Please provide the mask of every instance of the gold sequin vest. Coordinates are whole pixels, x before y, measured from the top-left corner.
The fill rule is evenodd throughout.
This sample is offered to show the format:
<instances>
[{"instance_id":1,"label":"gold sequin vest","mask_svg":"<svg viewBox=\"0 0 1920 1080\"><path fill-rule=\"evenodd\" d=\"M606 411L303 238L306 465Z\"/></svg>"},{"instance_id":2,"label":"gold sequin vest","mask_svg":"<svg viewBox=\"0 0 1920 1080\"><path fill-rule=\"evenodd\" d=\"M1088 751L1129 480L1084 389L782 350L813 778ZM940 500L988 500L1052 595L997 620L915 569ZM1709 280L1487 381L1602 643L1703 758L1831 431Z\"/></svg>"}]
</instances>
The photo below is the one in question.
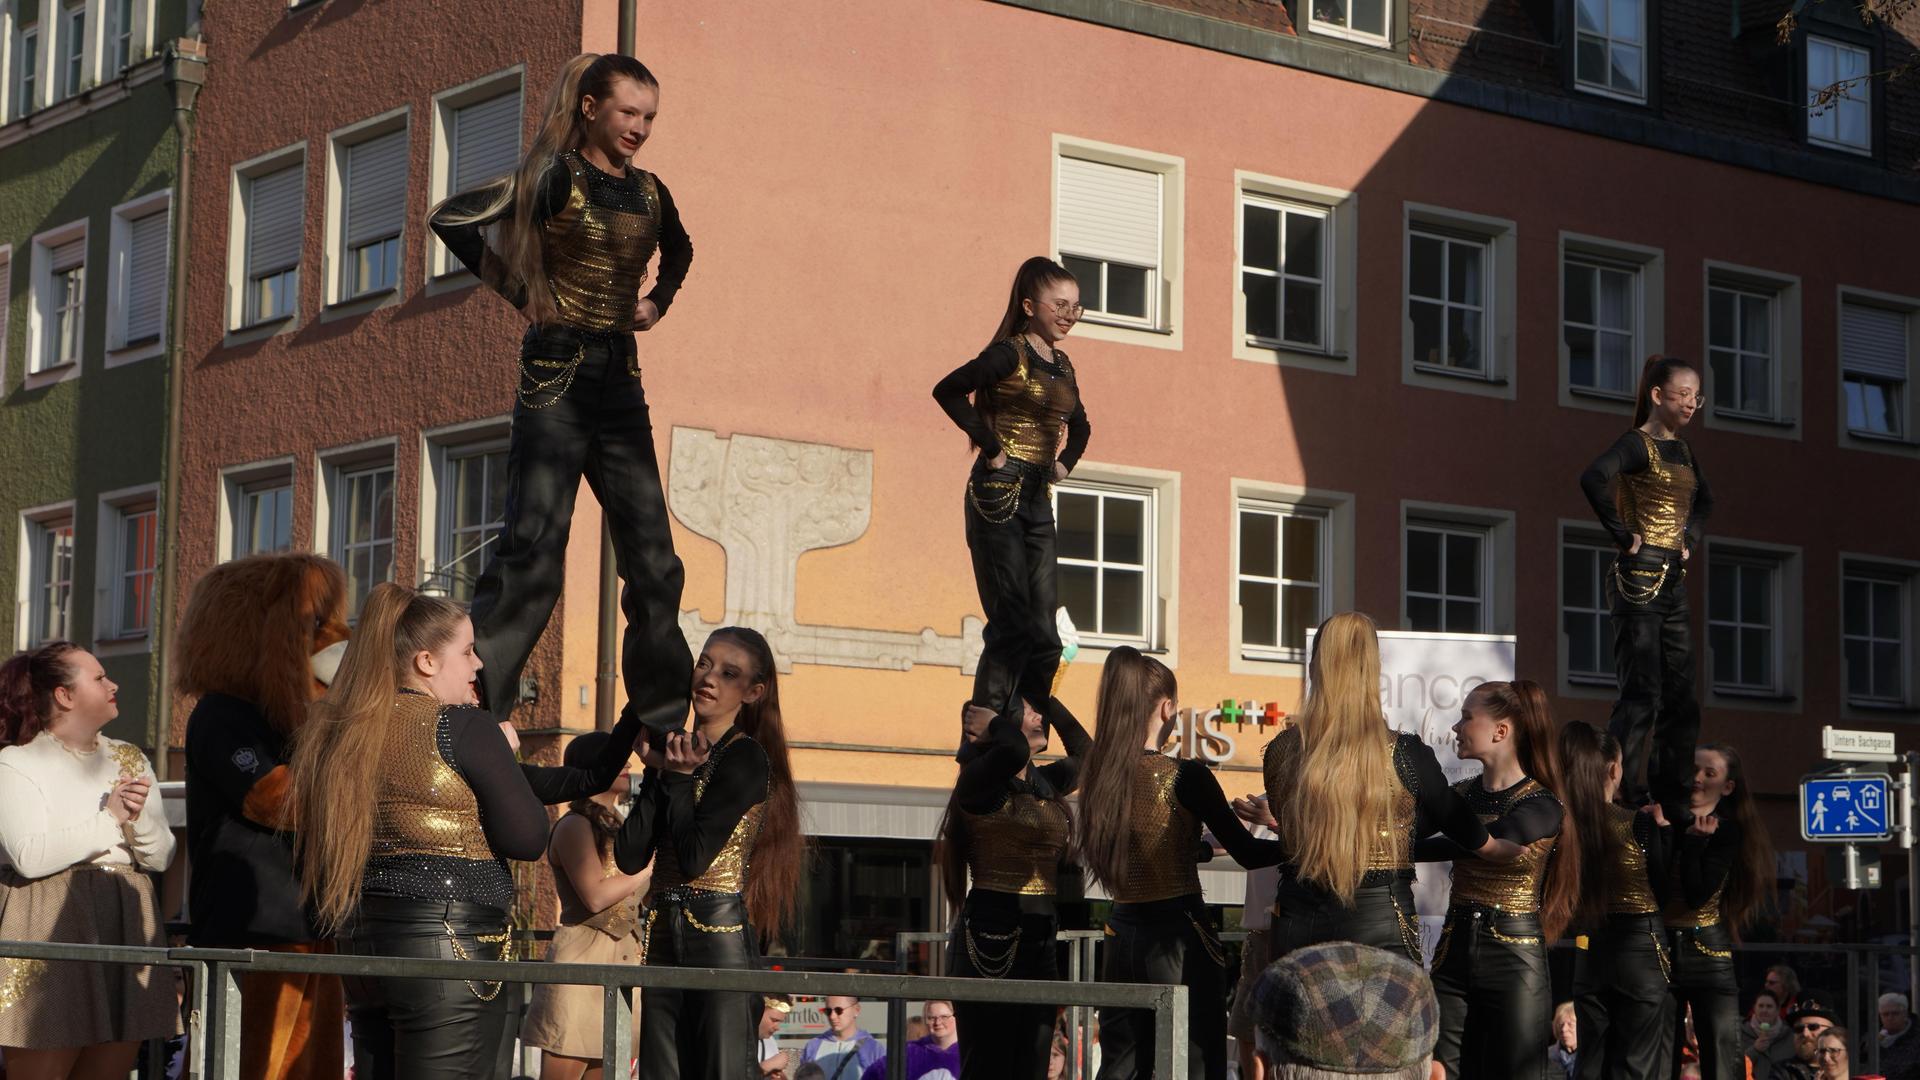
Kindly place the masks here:
<instances>
[{"instance_id":1,"label":"gold sequin vest","mask_svg":"<svg viewBox=\"0 0 1920 1080\"><path fill-rule=\"evenodd\" d=\"M378 772L371 856L428 855L487 862L495 858L482 828L476 796L463 777L450 766L440 752L438 729L444 706L428 695L403 693L395 701L385 751L373 766Z\"/></svg>"},{"instance_id":2,"label":"gold sequin vest","mask_svg":"<svg viewBox=\"0 0 1920 1080\"><path fill-rule=\"evenodd\" d=\"M1541 889L1556 838L1549 836L1526 845L1520 858L1505 864L1474 858L1460 859L1453 863L1451 902L1473 904L1508 913L1533 914L1539 912ZM1497 821L1504 812L1530 797L1544 797L1545 788L1529 778L1517 787L1498 812L1485 812L1476 807L1476 815L1484 825ZM1481 781L1474 776L1456 783L1453 788L1471 801Z\"/></svg>"},{"instance_id":3,"label":"gold sequin vest","mask_svg":"<svg viewBox=\"0 0 1920 1080\"><path fill-rule=\"evenodd\" d=\"M1065 430L1065 422L1080 403L1072 366L1063 353L1055 352L1054 359L1064 373L1057 377L1031 364L1034 352L1021 335L1006 340L1018 358L1017 368L991 388L991 410L994 432L1008 457L1049 468L1057 458Z\"/></svg>"},{"instance_id":4,"label":"gold sequin vest","mask_svg":"<svg viewBox=\"0 0 1920 1080\"><path fill-rule=\"evenodd\" d=\"M1642 536L1645 544L1675 551L1685 547L1685 530L1691 513L1697 480L1691 461L1690 449L1679 439L1683 460L1677 463L1662 460L1656 441L1643 431L1636 431L1644 443L1650 466L1641 473L1619 475L1616 480L1614 497L1617 511L1626 529Z\"/></svg>"},{"instance_id":5,"label":"gold sequin vest","mask_svg":"<svg viewBox=\"0 0 1920 1080\"><path fill-rule=\"evenodd\" d=\"M736 824L728 839L703 873L689 880L680 864L670 836L664 834L656 848L651 888L655 893L672 889L719 893L743 893L746 889L752 852L768 803L764 798L747 810ZM707 760L694 771L696 806L703 796L713 773L723 756L748 737L733 729L714 747Z\"/></svg>"},{"instance_id":6,"label":"gold sequin vest","mask_svg":"<svg viewBox=\"0 0 1920 1080\"><path fill-rule=\"evenodd\" d=\"M1417 808L1411 764L1396 750L1397 736L1390 731L1383 731L1394 777L1390 799L1390 819L1374 839L1368 851L1366 866L1368 877L1362 884L1383 884L1385 876L1411 869ZM1297 726L1280 731L1268 744L1263 755L1263 773L1270 806L1277 814L1295 788L1304 752L1303 734Z\"/></svg>"},{"instance_id":7,"label":"gold sequin vest","mask_svg":"<svg viewBox=\"0 0 1920 1080\"><path fill-rule=\"evenodd\" d=\"M989 813L977 814L963 812L967 839L966 858L973 888L1022 895L1051 896L1057 892L1057 871L1068 844L1069 818L1067 810L1056 800L1038 798L1030 792L1012 792L1001 807Z\"/></svg>"},{"instance_id":8,"label":"gold sequin vest","mask_svg":"<svg viewBox=\"0 0 1920 1080\"><path fill-rule=\"evenodd\" d=\"M1143 755L1133 781L1126 879L1110 891L1113 901L1124 903L1145 903L1201 893L1196 859L1201 837L1201 824L1197 816L1179 802L1174 791L1180 762L1160 754Z\"/></svg>"},{"instance_id":9,"label":"gold sequin vest","mask_svg":"<svg viewBox=\"0 0 1920 1080\"><path fill-rule=\"evenodd\" d=\"M1607 893L1606 912L1611 915L1642 915L1659 913L1660 907L1651 885L1645 851L1636 832L1636 811L1626 807L1609 806L1607 822Z\"/></svg>"},{"instance_id":10,"label":"gold sequin vest","mask_svg":"<svg viewBox=\"0 0 1920 1080\"><path fill-rule=\"evenodd\" d=\"M543 245L546 272L560 323L587 330L605 332L631 328L641 282L658 242L660 205L658 188L652 174L637 171L647 212L630 212L596 205L589 197L590 167L575 150L562 155L561 163L570 170L572 182L565 205L545 222Z\"/></svg>"},{"instance_id":11,"label":"gold sequin vest","mask_svg":"<svg viewBox=\"0 0 1920 1080\"><path fill-rule=\"evenodd\" d=\"M1687 906L1681 881L1681 860L1676 857L1673 861L1672 875L1668 901L1663 910L1663 918L1666 925L1673 928L1680 929L1719 925L1723 920L1721 905L1725 884L1724 880L1714 890L1708 899L1696 909Z\"/></svg>"}]
</instances>

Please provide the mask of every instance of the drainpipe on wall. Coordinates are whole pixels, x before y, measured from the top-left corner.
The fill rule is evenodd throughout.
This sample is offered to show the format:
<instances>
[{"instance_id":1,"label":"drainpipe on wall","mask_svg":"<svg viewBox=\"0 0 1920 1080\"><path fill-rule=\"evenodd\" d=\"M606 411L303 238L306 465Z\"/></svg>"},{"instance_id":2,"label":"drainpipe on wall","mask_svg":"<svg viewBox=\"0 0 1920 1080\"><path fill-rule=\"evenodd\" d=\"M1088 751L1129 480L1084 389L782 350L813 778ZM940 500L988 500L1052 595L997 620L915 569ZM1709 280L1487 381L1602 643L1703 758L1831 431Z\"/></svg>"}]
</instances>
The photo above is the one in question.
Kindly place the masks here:
<instances>
[{"instance_id":1,"label":"drainpipe on wall","mask_svg":"<svg viewBox=\"0 0 1920 1080\"><path fill-rule=\"evenodd\" d=\"M595 714L595 729L605 731L614 728L617 712L616 700L620 689L619 653L620 617L619 599L620 588L611 529L603 508L601 538ZM631 56L635 50L637 0L620 0L618 10L617 52Z\"/></svg>"},{"instance_id":2,"label":"drainpipe on wall","mask_svg":"<svg viewBox=\"0 0 1920 1080\"><path fill-rule=\"evenodd\" d=\"M173 274L168 293L170 319L166 341L167 414L159 509L162 562L160 570L160 608L153 623L151 680L156 708L150 711L154 728L149 734L157 777L166 780L170 773L167 750L171 737L174 667L171 640L178 606L177 555L180 437L188 265L185 255L190 215L193 120L197 95L205 82L206 62L204 43L198 38L199 4L194 3L189 22L193 38L184 37L169 43L165 52L166 80L174 99L173 121L178 145L173 195L171 251Z\"/></svg>"}]
</instances>

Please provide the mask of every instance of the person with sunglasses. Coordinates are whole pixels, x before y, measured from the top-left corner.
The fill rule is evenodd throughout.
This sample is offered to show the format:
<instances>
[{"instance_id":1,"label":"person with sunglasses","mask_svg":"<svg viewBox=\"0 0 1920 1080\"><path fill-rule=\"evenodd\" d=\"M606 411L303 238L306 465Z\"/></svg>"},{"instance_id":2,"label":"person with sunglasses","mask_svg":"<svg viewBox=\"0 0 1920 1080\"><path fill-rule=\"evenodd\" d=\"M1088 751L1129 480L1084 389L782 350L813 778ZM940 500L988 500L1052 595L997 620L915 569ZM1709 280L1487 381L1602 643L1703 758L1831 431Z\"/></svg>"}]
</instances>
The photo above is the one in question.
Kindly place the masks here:
<instances>
[{"instance_id":1,"label":"person with sunglasses","mask_svg":"<svg viewBox=\"0 0 1920 1080\"><path fill-rule=\"evenodd\" d=\"M1082 314L1076 278L1053 260L1036 255L1019 266L1004 314L990 344L975 358L943 377L932 391L935 400L978 450L964 499L965 531L976 583L987 620L972 701L1019 725L1023 701L1044 711L1062 652L1057 622L1056 530L1051 498L1052 485L1066 478L1087 446L1090 428L1072 363L1058 345Z\"/></svg>"},{"instance_id":2,"label":"person with sunglasses","mask_svg":"<svg viewBox=\"0 0 1920 1080\"><path fill-rule=\"evenodd\" d=\"M1774 1045L1782 1052L1768 1054L1770 1067L1763 1074L1756 1061L1755 1077L1765 1076L1769 1080L1815 1080L1822 1076L1818 1047L1821 1039L1827 1032L1837 1030L1837 1015L1812 993L1806 993L1793 1011L1788 1014L1785 1025L1792 1041Z\"/></svg>"},{"instance_id":3,"label":"person with sunglasses","mask_svg":"<svg viewBox=\"0 0 1920 1080\"><path fill-rule=\"evenodd\" d=\"M858 1026L861 1004L857 997L829 996L823 999L821 1011L826 1017L828 1030L810 1039L801 1050L802 1064L815 1064L822 1070L827 1080L859 1080L872 1065L885 1057L884 1047L873 1035Z\"/></svg>"}]
</instances>

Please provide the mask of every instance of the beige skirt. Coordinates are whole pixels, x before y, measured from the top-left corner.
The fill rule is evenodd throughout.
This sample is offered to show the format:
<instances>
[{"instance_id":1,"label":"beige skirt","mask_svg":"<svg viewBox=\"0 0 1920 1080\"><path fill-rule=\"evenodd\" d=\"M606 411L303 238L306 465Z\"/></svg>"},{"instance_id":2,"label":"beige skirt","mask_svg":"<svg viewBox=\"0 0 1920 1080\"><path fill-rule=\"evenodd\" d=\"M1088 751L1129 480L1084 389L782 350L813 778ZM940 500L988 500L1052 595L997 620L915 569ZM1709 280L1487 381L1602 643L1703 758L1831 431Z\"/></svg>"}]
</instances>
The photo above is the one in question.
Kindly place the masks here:
<instances>
[{"instance_id":1,"label":"beige skirt","mask_svg":"<svg viewBox=\"0 0 1920 1080\"><path fill-rule=\"evenodd\" d=\"M567 1057L600 1060L602 1052L603 997L601 987L553 984L537 984L520 1033L523 1043ZM614 964L638 964L640 957L639 941L632 934L617 940L587 926L561 926L556 932L548 960L557 963ZM637 1057L641 1018L636 1007L633 1027L634 1045L629 1052ZM638 995L632 995L637 1007Z\"/></svg>"},{"instance_id":2,"label":"beige skirt","mask_svg":"<svg viewBox=\"0 0 1920 1080\"><path fill-rule=\"evenodd\" d=\"M172 968L70 961L0 958L0 1046L36 1049L73 1048L111 1042L167 1038L181 1032L179 1000ZM9 870L0 870L0 940L164 947L166 943L151 878L131 868L82 865L39 879L25 879Z\"/></svg>"}]
</instances>

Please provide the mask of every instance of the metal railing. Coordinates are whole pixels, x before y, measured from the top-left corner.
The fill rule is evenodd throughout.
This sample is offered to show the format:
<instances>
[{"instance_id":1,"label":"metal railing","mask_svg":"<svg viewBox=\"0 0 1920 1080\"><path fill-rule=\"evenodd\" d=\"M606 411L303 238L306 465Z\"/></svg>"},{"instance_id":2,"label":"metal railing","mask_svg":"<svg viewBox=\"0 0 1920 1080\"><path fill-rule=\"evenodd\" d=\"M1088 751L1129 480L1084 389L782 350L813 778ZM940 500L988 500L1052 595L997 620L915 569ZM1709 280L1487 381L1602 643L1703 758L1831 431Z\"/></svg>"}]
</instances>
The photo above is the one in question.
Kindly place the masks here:
<instances>
[{"instance_id":1,"label":"metal railing","mask_svg":"<svg viewBox=\"0 0 1920 1080\"><path fill-rule=\"evenodd\" d=\"M188 1024L190 1076L203 1080L226 1080L237 1075L240 1045L239 975L257 972L599 986L603 992L602 1066L608 1076L626 1076L633 1020L626 989L631 987L824 997L834 995L881 999L941 999L985 1002L1146 1009L1155 1014L1154 1075L1184 1080L1188 1074L1187 991L1185 986L965 978L888 974L717 969L630 965L431 959L284 953L244 950L0 941L0 958L123 964L186 969L191 981L193 1002ZM894 1052L889 1060L904 1062L905 1054Z\"/></svg>"}]
</instances>

